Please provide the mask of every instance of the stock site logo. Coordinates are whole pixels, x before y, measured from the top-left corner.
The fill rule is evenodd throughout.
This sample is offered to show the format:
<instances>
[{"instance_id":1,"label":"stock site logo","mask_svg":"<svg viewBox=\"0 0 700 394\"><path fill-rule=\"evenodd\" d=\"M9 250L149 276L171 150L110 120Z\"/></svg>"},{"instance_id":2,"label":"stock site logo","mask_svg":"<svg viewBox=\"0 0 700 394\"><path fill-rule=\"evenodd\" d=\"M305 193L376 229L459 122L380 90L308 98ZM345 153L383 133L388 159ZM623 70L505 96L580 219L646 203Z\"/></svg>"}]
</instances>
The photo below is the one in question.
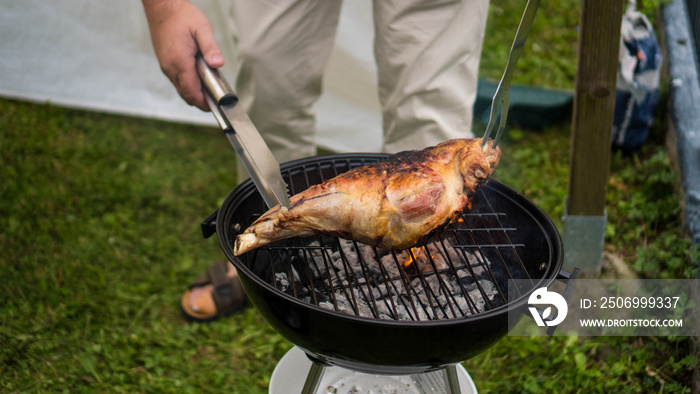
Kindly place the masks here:
<instances>
[{"instance_id":1,"label":"stock site logo","mask_svg":"<svg viewBox=\"0 0 700 394\"><path fill-rule=\"evenodd\" d=\"M541 316L538 312L536 307L530 306L529 310L538 326L542 327L547 326L555 326L561 323L565 318L568 312L568 308L566 300L559 294L555 292L549 292L545 286L534 291L529 297L528 302L531 305L550 305L545 308ZM552 306L556 307L556 316L553 320L548 318L552 317Z\"/></svg>"}]
</instances>

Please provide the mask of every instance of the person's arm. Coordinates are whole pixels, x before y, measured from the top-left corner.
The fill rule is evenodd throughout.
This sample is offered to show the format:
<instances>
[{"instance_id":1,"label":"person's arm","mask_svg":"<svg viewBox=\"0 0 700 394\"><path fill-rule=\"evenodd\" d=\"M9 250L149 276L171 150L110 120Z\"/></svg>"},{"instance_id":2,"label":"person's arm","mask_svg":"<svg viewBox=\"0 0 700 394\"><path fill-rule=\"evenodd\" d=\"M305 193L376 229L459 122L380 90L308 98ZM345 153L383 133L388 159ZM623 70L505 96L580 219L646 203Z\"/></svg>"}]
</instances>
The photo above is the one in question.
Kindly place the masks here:
<instances>
[{"instance_id":1,"label":"person's arm","mask_svg":"<svg viewBox=\"0 0 700 394\"><path fill-rule=\"evenodd\" d=\"M196 106L205 111L209 110L202 92L202 85L195 67L195 57L200 51L209 66L215 68L223 66L224 60L216 43L210 22L201 10L186 0L142 0L150 31L153 46L161 68L176 88L179 94L188 104Z\"/></svg>"}]
</instances>

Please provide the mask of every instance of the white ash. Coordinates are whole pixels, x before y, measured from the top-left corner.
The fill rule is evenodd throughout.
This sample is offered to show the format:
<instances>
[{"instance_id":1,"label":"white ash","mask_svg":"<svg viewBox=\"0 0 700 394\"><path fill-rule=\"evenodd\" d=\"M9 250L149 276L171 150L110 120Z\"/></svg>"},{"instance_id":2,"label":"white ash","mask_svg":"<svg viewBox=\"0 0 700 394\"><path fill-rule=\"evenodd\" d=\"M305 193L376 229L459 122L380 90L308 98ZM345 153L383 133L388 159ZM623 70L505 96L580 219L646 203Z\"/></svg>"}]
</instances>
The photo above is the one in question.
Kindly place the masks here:
<instances>
[{"instance_id":1,"label":"white ash","mask_svg":"<svg viewBox=\"0 0 700 394\"><path fill-rule=\"evenodd\" d=\"M280 290L284 292L286 292L289 288L290 283L289 282L285 273L275 273L275 282Z\"/></svg>"},{"instance_id":2,"label":"white ash","mask_svg":"<svg viewBox=\"0 0 700 394\"><path fill-rule=\"evenodd\" d=\"M301 260L310 272L299 272L292 270L302 300L332 310L358 316L391 320L429 320L459 318L481 312L500 302L499 291L485 266L486 262L478 250L458 250L447 242L435 243L405 251L381 251L373 247L341 239L337 248L321 247L318 242L312 243L302 251ZM278 273L274 274L277 288L283 291L291 291L287 273ZM306 286L299 285L300 278L317 278L311 287L307 281L301 280ZM403 267L404 262L410 262L408 269Z\"/></svg>"}]
</instances>

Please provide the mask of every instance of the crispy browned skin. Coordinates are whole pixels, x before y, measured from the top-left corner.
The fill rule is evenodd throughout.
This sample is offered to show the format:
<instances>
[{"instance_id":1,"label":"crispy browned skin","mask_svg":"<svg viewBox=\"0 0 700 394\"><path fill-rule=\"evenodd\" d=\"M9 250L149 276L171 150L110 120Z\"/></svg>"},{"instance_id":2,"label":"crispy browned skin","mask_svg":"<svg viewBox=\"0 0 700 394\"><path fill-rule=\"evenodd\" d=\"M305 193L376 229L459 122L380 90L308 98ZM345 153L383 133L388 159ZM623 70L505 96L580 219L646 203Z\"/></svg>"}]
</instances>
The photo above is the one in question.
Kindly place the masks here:
<instances>
[{"instance_id":1,"label":"crispy browned skin","mask_svg":"<svg viewBox=\"0 0 700 394\"><path fill-rule=\"evenodd\" d=\"M497 167L501 152L499 148L492 148L492 141L481 147L481 139L455 139L423 150L401 152L384 161L352 170L310 188L292 197L290 209L277 206L268 211L237 237L234 248L234 254L239 255L261 246L286 238L316 234L327 234L393 249L405 249L416 245L428 234L453 222L468 204L478 185L489 177Z\"/></svg>"}]
</instances>

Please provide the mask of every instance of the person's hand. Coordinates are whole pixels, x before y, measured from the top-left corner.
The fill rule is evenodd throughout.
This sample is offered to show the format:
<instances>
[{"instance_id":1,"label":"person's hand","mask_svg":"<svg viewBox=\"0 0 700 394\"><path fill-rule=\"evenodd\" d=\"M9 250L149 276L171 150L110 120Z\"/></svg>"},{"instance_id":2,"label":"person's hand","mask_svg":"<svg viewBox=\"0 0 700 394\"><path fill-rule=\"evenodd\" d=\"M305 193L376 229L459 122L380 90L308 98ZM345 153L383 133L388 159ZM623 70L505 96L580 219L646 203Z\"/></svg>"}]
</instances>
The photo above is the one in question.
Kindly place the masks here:
<instances>
[{"instance_id":1,"label":"person's hand","mask_svg":"<svg viewBox=\"0 0 700 394\"><path fill-rule=\"evenodd\" d=\"M142 0L150 29L151 37L155 52L162 70L176 88L179 94L188 104L196 106L205 111L210 111L203 95L201 81L196 70L195 61L197 54L201 52L206 63L213 68L218 68L224 65L224 59L215 41L211 25L205 14L198 8L186 0Z\"/></svg>"}]
</instances>

